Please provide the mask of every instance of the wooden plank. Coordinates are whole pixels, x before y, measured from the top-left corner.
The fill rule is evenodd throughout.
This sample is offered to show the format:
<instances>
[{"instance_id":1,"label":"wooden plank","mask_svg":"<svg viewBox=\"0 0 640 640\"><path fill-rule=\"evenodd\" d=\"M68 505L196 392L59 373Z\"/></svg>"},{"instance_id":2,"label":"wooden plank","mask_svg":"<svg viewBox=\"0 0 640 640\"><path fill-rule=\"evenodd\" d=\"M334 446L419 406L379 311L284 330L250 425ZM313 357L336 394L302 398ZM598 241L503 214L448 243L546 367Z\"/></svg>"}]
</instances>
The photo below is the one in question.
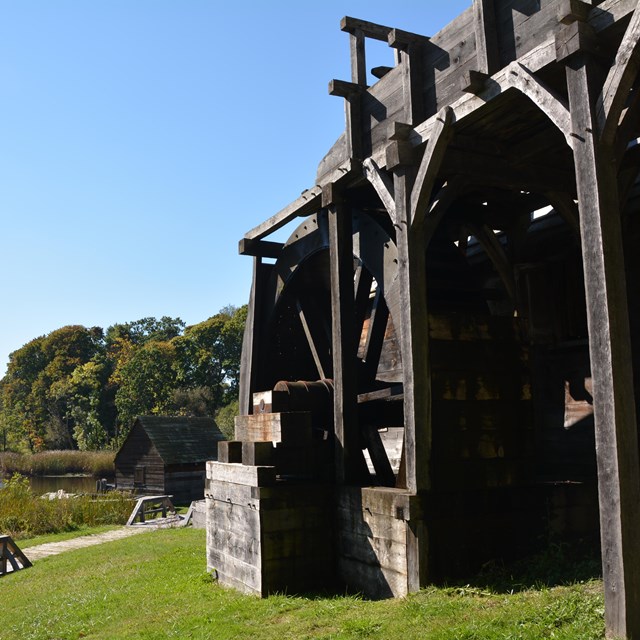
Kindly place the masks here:
<instances>
[{"instance_id":1,"label":"wooden plank","mask_svg":"<svg viewBox=\"0 0 640 640\"><path fill-rule=\"evenodd\" d=\"M251 466L235 463L224 463L211 461L207 463L207 480L211 482L219 481L254 486L272 486L276 481L276 471L274 467L270 466Z\"/></svg>"},{"instance_id":2,"label":"wooden plank","mask_svg":"<svg viewBox=\"0 0 640 640\"><path fill-rule=\"evenodd\" d=\"M311 414L307 412L256 414L248 416L235 416L235 439L243 441L263 441L278 442L301 443L310 442L312 438L312 431Z\"/></svg>"},{"instance_id":3,"label":"wooden plank","mask_svg":"<svg viewBox=\"0 0 640 640\"><path fill-rule=\"evenodd\" d=\"M477 70L485 74L491 75L501 68L495 16L494 0L474 0L473 6L474 12L474 23L476 40L477 62Z\"/></svg>"},{"instance_id":4,"label":"wooden plank","mask_svg":"<svg viewBox=\"0 0 640 640\"><path fill-rule=\"evenodd\" d=\"M314 311L316 304L314 297L299 297L296 301L296 308L301 325L314 362L319 379L326 379L330 370L330 351L329 340L325 333L321 319L322 315Z\"/></svg>"},{"instance_id":5,"label":"wooden plank","mask_svg":"<svg viewBox=\"0 0 640 640\"><path fill-rule=\"evenodd\" d=\"M573 128L579 135L572 139L579 201L591 365L593 379L603 570L605 590L605 622L608 636L640 637L640 549L637 543L637 533L640 528L640 473L638 459L637 427L629 324L623 246L613 149L601 143L593 133L598 129L591 98L595 84L591 69L584 59L575 59L567 68L567 81Z\"/></svg>"}]
</instances>

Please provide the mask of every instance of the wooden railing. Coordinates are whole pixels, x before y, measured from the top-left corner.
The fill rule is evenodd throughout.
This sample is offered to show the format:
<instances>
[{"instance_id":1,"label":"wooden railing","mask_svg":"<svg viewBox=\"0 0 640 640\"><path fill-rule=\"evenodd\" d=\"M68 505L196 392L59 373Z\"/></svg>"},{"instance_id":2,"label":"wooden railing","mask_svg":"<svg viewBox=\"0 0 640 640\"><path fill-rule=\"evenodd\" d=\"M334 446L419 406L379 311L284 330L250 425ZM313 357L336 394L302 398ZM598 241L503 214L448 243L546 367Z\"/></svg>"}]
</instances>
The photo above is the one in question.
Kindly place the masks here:
<instances>
[{"instance_id":1,"label":"wooden railing","mask_svg":"<svg viewBox=\"0 0 640 640\"><path fill-rule=\"evenodd\" d=\"M138 524L144 524L150 521L157 520L160 513L162 518L167 518L168 514L175 515L175 509L171 499L174 496L168 495L157 495L155 496L144 496L139 498L127 522L127 526ZM149 521L149 516L153 517Z\"/></svg>"}]
</instances>

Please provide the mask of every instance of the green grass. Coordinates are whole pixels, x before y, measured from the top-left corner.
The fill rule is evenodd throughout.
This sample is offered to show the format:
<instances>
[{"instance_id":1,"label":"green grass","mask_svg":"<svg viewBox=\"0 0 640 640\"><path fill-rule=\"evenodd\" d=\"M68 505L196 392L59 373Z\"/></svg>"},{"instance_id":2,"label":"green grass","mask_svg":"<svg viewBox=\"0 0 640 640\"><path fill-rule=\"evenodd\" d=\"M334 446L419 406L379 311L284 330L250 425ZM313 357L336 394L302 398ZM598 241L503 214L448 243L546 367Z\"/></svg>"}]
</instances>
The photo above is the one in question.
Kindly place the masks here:
<instances>
[{"instance_id":1,"label":"green grass","mask_svg":"<svg viewBox=\"0 0 640 640\"><path fill-rule=\"evenodd\" d=\"M68 552L36 562L33 568L3 577L0 587L2 601L11 605L0 608L0 629L3 640L147 639L178 638L228 640L235 639L284 640L376 639L431 640L539 640L545 638L587 640L603 638L603 606L601 581L593 580L567 586L524 590L513 593L468 587L430 588L404 599L371 602L352 596L323 597L275 596L262 600L227 590L212 582L205 570L205 531L188 528L152 532L94 547Z\"/></svg>"},{"instance_id":2,"label":"green grass","mask_svg":"<svg viewBox=\"0 0 640 640\"><path fill-rule=\"evenodd\" d=\"M9 476L18 473L29 476L38 475L48 475L83 474L91 475L95 477L113 477L115 451L90 451L59 450L30 454L25 454L9 452L0 452L0 475Z\"/></svg>"}]
</instances>

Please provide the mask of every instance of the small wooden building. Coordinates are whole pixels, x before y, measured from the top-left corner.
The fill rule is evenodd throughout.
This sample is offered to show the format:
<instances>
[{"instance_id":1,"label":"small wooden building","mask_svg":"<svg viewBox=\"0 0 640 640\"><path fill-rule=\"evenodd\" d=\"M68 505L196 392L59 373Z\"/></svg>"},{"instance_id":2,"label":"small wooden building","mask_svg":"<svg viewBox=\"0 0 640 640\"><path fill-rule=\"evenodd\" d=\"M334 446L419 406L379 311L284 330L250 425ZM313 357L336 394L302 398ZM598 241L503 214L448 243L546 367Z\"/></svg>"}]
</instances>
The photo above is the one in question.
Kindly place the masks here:
<instances>
[{"instance_id":1,"label":"small wooden building","mask_svg":"<svg viewBox=\"0 0 640 640\"><path fill-rule=\"evenodd\" d=\"M203 498L205 479L205 461L217 459L217 443L225 438L211 417L183 417L139 416L115 457L116 484L119 489L134 490L141 493L172 494L176 503L185 503Z\"/></svg>"}]
</instances>

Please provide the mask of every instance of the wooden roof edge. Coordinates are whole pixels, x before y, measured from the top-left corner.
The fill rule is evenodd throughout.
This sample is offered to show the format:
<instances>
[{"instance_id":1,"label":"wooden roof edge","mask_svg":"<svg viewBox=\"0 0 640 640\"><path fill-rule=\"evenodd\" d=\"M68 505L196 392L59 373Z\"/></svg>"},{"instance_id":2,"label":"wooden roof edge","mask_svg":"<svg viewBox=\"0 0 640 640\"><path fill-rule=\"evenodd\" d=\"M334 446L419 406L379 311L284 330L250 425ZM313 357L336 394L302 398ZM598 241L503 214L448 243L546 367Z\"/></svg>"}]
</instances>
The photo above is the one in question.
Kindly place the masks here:
<instances>
[{"instance_id":1,"label":"wooden roof edge","mask_svg":"<svg viewBox=\"0 0 640 640\"><path fill-rule=\"evenodd\" d=\"M504 67L490 77L483 91L465 95L450 105L454 113L454 120L458 121L462 119L484 105L493 98L512 87L509 76L511 72L513 64L518 64L523 66L531 72L535 73L556 61L556 42L554 36L525 54L515 61ZM605 0L602 4L593 7L589 14L588 20L591 27L597 32L604 31L615 23L631 14L637 6L637 0ZM438 117L437 112L418 125L410 132L409 141L415 148L427 142ZM379 148L371 155L381 167L385 166L384 148Z\"/></svg>"}]
</instances>

